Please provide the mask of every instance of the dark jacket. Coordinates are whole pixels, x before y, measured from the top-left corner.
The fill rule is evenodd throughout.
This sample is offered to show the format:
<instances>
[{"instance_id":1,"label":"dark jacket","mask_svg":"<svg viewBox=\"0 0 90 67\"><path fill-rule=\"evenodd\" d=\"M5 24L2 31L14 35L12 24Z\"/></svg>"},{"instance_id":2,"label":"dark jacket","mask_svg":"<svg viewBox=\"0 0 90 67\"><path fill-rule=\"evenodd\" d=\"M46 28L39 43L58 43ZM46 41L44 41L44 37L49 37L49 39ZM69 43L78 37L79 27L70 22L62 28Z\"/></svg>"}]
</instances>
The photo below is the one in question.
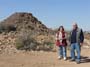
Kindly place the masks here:
<instances>
[{"instance_id":1,"label":"dark jacket","mask_svg":"<svg viewBox=\"0 0 90 67\"><path fill-rule=\"evenodd\" d=\"M76 31L76 38L76 43L83 43L84 39L84 34L81 28L80 30L79 27ZM70 38L69 36L70 43L74 43L72 42L75 38L72 36L75 36L75 35L71 34L73 33L73 29L70 33Z\"/></svg>"}]
</instances>

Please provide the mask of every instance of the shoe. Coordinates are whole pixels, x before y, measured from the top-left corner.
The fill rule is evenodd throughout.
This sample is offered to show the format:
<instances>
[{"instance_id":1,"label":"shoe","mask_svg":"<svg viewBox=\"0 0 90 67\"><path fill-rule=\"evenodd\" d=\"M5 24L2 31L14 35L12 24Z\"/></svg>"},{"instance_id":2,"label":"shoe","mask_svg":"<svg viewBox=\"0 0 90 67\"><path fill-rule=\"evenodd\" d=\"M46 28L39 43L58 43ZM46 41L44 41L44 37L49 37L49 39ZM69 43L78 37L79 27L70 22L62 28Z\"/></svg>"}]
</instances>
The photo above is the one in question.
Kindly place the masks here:
<instances>
[{"instance_id":1,"label":"shoe","mask_svg":"<svg viewBox=\"0 0 90 67\"><path fill-rule=\"evenodd\" d=\"M76 61L77 64L80 64L80 61Z\"/></svg>"},{"instance_id":2,"label":"shoe","mask_svg":"<svg viewBox=\"0 0 90 67\"><path fill-rule=\"evenodd\" d=\"M61 59L63 57L59 56L58 55L58 59Z\"/></svg>"},{"instance_id":3,"label":"shoe","mask_svg":"<svg viewBox=\"0 0 90 67\"><path fill-rule=\"evenodd\" d=\"M66 57L64 57L64 60L66 60Z\"/></svg>"},{"instance_id":4,"label":"shoe","mask_svg":"<svg viewBox=\"0 0 90 67\"><path fill-rule=\"evenodd\" d=\"M69 60L72 62L76 60L74 59Z\"/></svg>"},{"instance_id":5,"label":"shoe","mask_svg":"<svg viewBox=\"0 0 90 67\"><path fill-rule=\"evenodd\" d=\"M76 60L76 63L79 64L80 64L80 60Z\"/></svg>"}]
</instances>

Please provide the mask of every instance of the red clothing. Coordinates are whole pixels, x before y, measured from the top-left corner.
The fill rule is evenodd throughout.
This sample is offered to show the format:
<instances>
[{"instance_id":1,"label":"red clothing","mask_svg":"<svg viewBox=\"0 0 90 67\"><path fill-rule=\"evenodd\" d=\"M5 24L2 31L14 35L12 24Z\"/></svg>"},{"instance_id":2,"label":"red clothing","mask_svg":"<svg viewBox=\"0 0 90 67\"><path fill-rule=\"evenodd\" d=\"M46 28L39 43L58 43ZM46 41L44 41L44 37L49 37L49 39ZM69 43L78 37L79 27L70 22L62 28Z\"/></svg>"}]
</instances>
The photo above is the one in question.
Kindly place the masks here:
<instances>
[{"instance_id":1,"label":"red clothing","mask_svg":"<svg viewBox=\"0 0 90 67\"><path fill-rule=\"evenodd\" d=\"M57 35L56 38L57 38L56 42L56 46L67 46L66 38L65 40L64 38L66 37L65 32L61 32L62 35L61 36L59 31L58 33L55 34ZM60 41L59 36L63 37L62 38L62 41Z\"/></svg>"}]
</instances>

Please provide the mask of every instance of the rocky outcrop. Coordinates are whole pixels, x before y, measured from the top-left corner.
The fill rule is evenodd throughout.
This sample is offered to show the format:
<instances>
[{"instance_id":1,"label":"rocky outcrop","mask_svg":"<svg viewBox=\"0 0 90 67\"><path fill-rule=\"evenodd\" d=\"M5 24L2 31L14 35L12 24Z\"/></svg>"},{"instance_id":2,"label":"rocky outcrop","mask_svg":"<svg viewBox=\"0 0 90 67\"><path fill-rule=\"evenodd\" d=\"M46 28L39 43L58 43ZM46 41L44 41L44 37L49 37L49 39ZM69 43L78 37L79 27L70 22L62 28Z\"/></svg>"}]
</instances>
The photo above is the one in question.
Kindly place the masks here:
<instances>
[{"instance_id":1,"label":"rocky outcrop","mask_svg":"<svg viewBox=\"0 0 90 67\"><path fill-rule=\"evenodd\" d=\"M16 50L17 49L13 48L16 44L17 42L22 45L19 45L19 47L22 46L24 47L22 48L27 48L31 49L31 45L34 46L34 47L36 50L51 49L51 46L48 46L49 43L49 45L53 43L53 39L54 40L52 35L54 34L52 30L48 28L40 21L30 13L21 12L17 12L13 14L6 19L0 23L0 34L1 32L0 37L0 50L3 50L3 52L5 51L9 51L6 49L11 49L12 51L12 48ZM23 42L23 46L22 44ZM21 36L23 37L20 37ZM25 43L27 44L24 44Z\"/></svg>"},{"instance_id":2,"label":"rocky outcrop","mask_svg":"<svg viewBox=\"0 0 90 67\"><path fill-rule=\"evenodd\" d=\"M0 35L0 53L11 54L17 52L17 49L15 47L15 39L16 39L14 34L10 33L7 34L3 33L1 34Z\"/></svg>"},{"instance_id":3,"label":"rocky outcrop","mask_svg":"<svg viewBox=\"0 0 90 67\"><path fill-rule=\"evenodd\" d=\"M32 32L33 31L35 35L35 33L38 34L47 34L51 32L52 31L43 24L42 23L41 21L40 21L36 18L30 13L26 13L22 12L23 13L15 13L13 14L9 17L3 21L2 21L1 25L2 25L4 29L2 30L10 32L8 31L15 31L20 32L24 30L28 30Z\"/></svg>"}]
</instances>

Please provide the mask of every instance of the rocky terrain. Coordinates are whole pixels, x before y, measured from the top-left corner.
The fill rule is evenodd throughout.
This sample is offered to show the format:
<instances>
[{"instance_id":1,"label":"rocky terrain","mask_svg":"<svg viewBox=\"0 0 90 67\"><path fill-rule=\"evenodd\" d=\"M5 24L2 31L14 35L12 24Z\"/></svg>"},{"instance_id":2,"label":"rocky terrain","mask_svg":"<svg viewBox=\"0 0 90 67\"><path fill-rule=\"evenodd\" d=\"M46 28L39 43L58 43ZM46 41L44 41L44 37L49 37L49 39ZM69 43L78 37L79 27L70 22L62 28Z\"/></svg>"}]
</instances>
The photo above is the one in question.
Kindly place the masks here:
<instances>
[{"instance_id":1,"label":"rocky terrain","mask_svg":"<svg viewBox=\"0 0 90 67\"><path fill-rule=\"evenodd\" d=\"M36 51L42 50L49 51L56 50L56 48L54 44L55 39L54 38L56 37L54 37L56 30L55 31L50 29L50 28L47 27L40 21L30 13L21 12L17 12L13 14L7 18L3 20L0 24L0 53L4 53L5 51L9 53L10 52L15 52L18 50L16 49L31 50L38 50ZM90 41L89 43L90 38L90 34L86 33L88 34L85 33L85 39L84 44L86 44L82 47L86 48L90 48Z\"/></svg>"},{"instance_id":2,"label":"rocky terrain","mask_svg":"<svg viewBox=\"0 0 90 67\"><path fill-rule=\"evenodd\" d=\"M6 51L10 50L11 49L17 50L15 49L18 48L16 49L32 50L50 50L54 47L52 45L54 42L54 38L53 34L54 34L53 30L52 30L44 25L44 24L35 17L30 13L21 12L17 12L13 14L7 18L3 20L0 24L0 47L1 53L5 51L5 48L7 48ZM4 49L3 51L1 50Z\"/></svg>"},{"instance_id":3,"label":"rocky terrain","mask_svg":"<svg viewBox=\"0 0 90 67\"><path fill-rule=\"evenodd\" d=\"M62 60L58 60L57 57L57 52L56 54L57 48L54 43L55 43L55 35L56 29L55 31L47 27L40 21L30 13L21 12L17 12L13 14L4 20L0 23L0 67L73 67L71 66L76 67L86 67L84 66L89 67L90 65L90 34L88 33L83 34L85 35L84 45L83 43L82 48L82 52L81 50L82 59L81 57L82 63L79 65L78 65L74 62L70 62L69 60L70 54L70 50L67 50L67 55L68 53L67 57L68 57L67 61Z\"/></svg>"}]
</instances>

